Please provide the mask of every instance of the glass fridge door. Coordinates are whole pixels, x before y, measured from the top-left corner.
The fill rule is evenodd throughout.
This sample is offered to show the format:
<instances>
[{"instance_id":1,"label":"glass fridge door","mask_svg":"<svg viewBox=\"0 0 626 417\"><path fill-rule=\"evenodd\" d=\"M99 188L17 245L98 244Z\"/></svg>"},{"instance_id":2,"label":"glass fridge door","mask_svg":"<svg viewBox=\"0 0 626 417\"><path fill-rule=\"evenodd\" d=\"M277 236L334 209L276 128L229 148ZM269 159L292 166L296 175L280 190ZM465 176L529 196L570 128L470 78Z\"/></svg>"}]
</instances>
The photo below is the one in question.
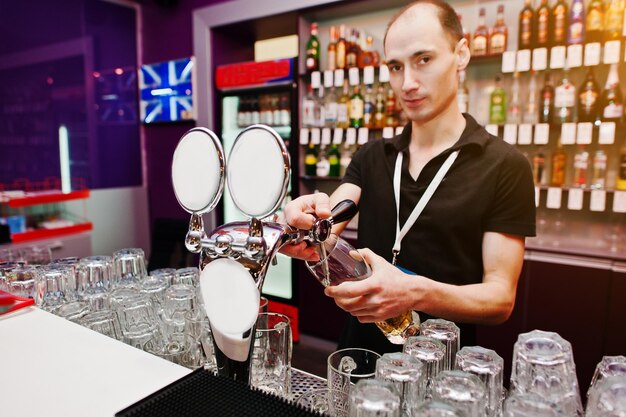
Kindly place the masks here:
<instances>
[{"instance_id":1,"label":"glass fridge door","mask_svg":"<svg viewBox=\"0 0 626 417\"><path fill-rule=\"evenodd\" d=\"M292 259L279 253L276 258L277 264L271 265L266 277L263 287L263 294L289 300L293 300ZM245 124L252 124L242 122L240 111L240 103L249 99L242 96L227 96L222 98L222 129L221 136L227 161L234 142L238 134L245 128ZM224 223L246 220L246 216L237 209L226 185L222 199L223 205ZM291 134L291 125L271 125L283 138L288 138ZM289 192L278 212L279 213L290 198L291 190L291 181L289 187ZM254 120L256 124L262 120ZM280 94L289 94L288 91Z\"/></svg>"}]
</instances>

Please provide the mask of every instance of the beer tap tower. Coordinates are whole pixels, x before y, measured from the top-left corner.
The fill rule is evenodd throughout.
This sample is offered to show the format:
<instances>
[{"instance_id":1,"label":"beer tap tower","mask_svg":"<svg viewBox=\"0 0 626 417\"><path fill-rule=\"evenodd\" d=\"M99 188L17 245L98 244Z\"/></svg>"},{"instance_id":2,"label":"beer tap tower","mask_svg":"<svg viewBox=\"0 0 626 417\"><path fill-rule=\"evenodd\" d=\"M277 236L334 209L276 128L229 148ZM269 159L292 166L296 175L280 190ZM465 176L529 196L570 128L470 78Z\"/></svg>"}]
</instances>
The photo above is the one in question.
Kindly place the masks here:
<instances>
[{"instance_id":1,"label":"beer tap tower","mask_svg":"<svg viewBox=\"0 0 626 417\"><path fill-rule=\"evenodd\" d=\"M200 289L210 323L215 349L218 374L249 383L251 360L256 320L258 315L260 295L266 273L278 250L284 245L306 241L317 245L328 238L333 224L348 220L356 214L357 208L354 202L347 200L338 204L328 219L318 219L311 230L298 230L286 225L265 220L275 213L286 196L290 173L290 158L282 138L270 127L263 125L253 125L244 130L237 136L227 162L219 138L207 128L193 128L181 138L174 153L172 165L172 181L178 203L192 215L184 244L191 253L200 253ZM236 207L247 216L250 220L229 223L218 227L207 236L201 216L213 210L221 197L226 182Z\"/></svg>"}]
</instances>

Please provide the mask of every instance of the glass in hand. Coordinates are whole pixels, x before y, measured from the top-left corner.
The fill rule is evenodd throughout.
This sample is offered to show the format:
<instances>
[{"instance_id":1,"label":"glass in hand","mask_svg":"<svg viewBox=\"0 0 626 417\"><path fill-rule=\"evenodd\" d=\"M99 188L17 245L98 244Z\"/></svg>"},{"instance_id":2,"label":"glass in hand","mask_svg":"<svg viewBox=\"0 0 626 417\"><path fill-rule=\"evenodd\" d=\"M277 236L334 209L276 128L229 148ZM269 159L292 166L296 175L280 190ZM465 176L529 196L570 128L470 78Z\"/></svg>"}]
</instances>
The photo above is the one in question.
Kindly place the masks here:
<instances>
[{"instance_id":1,"label":"glass in hand","mask_svg":"<svg viewBox=\"0 0 626 417\"><path fill-rule=\"evenodd\" d=\"M357 281L368 278L371 274L371 269L359 252L350 244L337 235L331 234L326 240L317 246L318 259L306 262L307 267L318 281L326 287L337 285L346 281ZM392 344L403 344L410 336L418 335L420 323L418 314L408 309L404 314L375 323Z\"/></svg>"}]
</instances>

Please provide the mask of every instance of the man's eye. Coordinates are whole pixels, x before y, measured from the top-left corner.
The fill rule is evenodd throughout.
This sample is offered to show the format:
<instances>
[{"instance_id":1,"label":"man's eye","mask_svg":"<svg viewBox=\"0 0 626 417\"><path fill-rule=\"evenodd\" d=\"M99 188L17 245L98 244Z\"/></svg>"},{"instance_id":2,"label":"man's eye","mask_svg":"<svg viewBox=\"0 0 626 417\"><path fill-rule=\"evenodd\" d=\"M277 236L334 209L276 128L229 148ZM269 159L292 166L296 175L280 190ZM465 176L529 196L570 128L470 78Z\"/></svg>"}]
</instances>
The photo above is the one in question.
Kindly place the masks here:
<instances>
[{"instance_id":1,"label":"man's eye","mask_svg":"<svg viewBox=\"0 0 626 417\"><path fill-rule=\"evenodd\" d=\"M425 56L420 59L420 63L426 64L427 63L431 60L431 57L427 56Z\"/></svg>"},{"instance_id":2,"label":"man's eye","mask_svg":"<svg viewBox=\"0 0 626 417\"><path fill-rule=\"evenodd\" d=\"M401 66L396 64L394 65L389 65L388 67L390 72L396 72L401 70Z\"/></svg>"}]
</instances>

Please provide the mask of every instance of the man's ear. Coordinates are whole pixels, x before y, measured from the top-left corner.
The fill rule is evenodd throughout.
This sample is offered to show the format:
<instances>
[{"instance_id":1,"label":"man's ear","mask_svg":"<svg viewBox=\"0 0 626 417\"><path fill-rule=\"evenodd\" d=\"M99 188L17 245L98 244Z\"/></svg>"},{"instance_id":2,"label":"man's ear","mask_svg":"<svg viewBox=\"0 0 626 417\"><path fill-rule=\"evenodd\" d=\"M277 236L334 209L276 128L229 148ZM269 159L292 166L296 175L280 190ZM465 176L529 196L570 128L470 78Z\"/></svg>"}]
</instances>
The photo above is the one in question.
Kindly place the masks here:
<instances>
[{"instance_id":1,"label":"man's ear","mask_svg":"<svg viewBox=\"0 0 626 417\"><path fill-rule=\"evenodd\" d=\"M460 71L465 69L469 63L471 55L470 49L467 43L467 39L463 38L457 43L455 48L455 52L457 56L457 70Z\"/></svg>"}]
</instances>

